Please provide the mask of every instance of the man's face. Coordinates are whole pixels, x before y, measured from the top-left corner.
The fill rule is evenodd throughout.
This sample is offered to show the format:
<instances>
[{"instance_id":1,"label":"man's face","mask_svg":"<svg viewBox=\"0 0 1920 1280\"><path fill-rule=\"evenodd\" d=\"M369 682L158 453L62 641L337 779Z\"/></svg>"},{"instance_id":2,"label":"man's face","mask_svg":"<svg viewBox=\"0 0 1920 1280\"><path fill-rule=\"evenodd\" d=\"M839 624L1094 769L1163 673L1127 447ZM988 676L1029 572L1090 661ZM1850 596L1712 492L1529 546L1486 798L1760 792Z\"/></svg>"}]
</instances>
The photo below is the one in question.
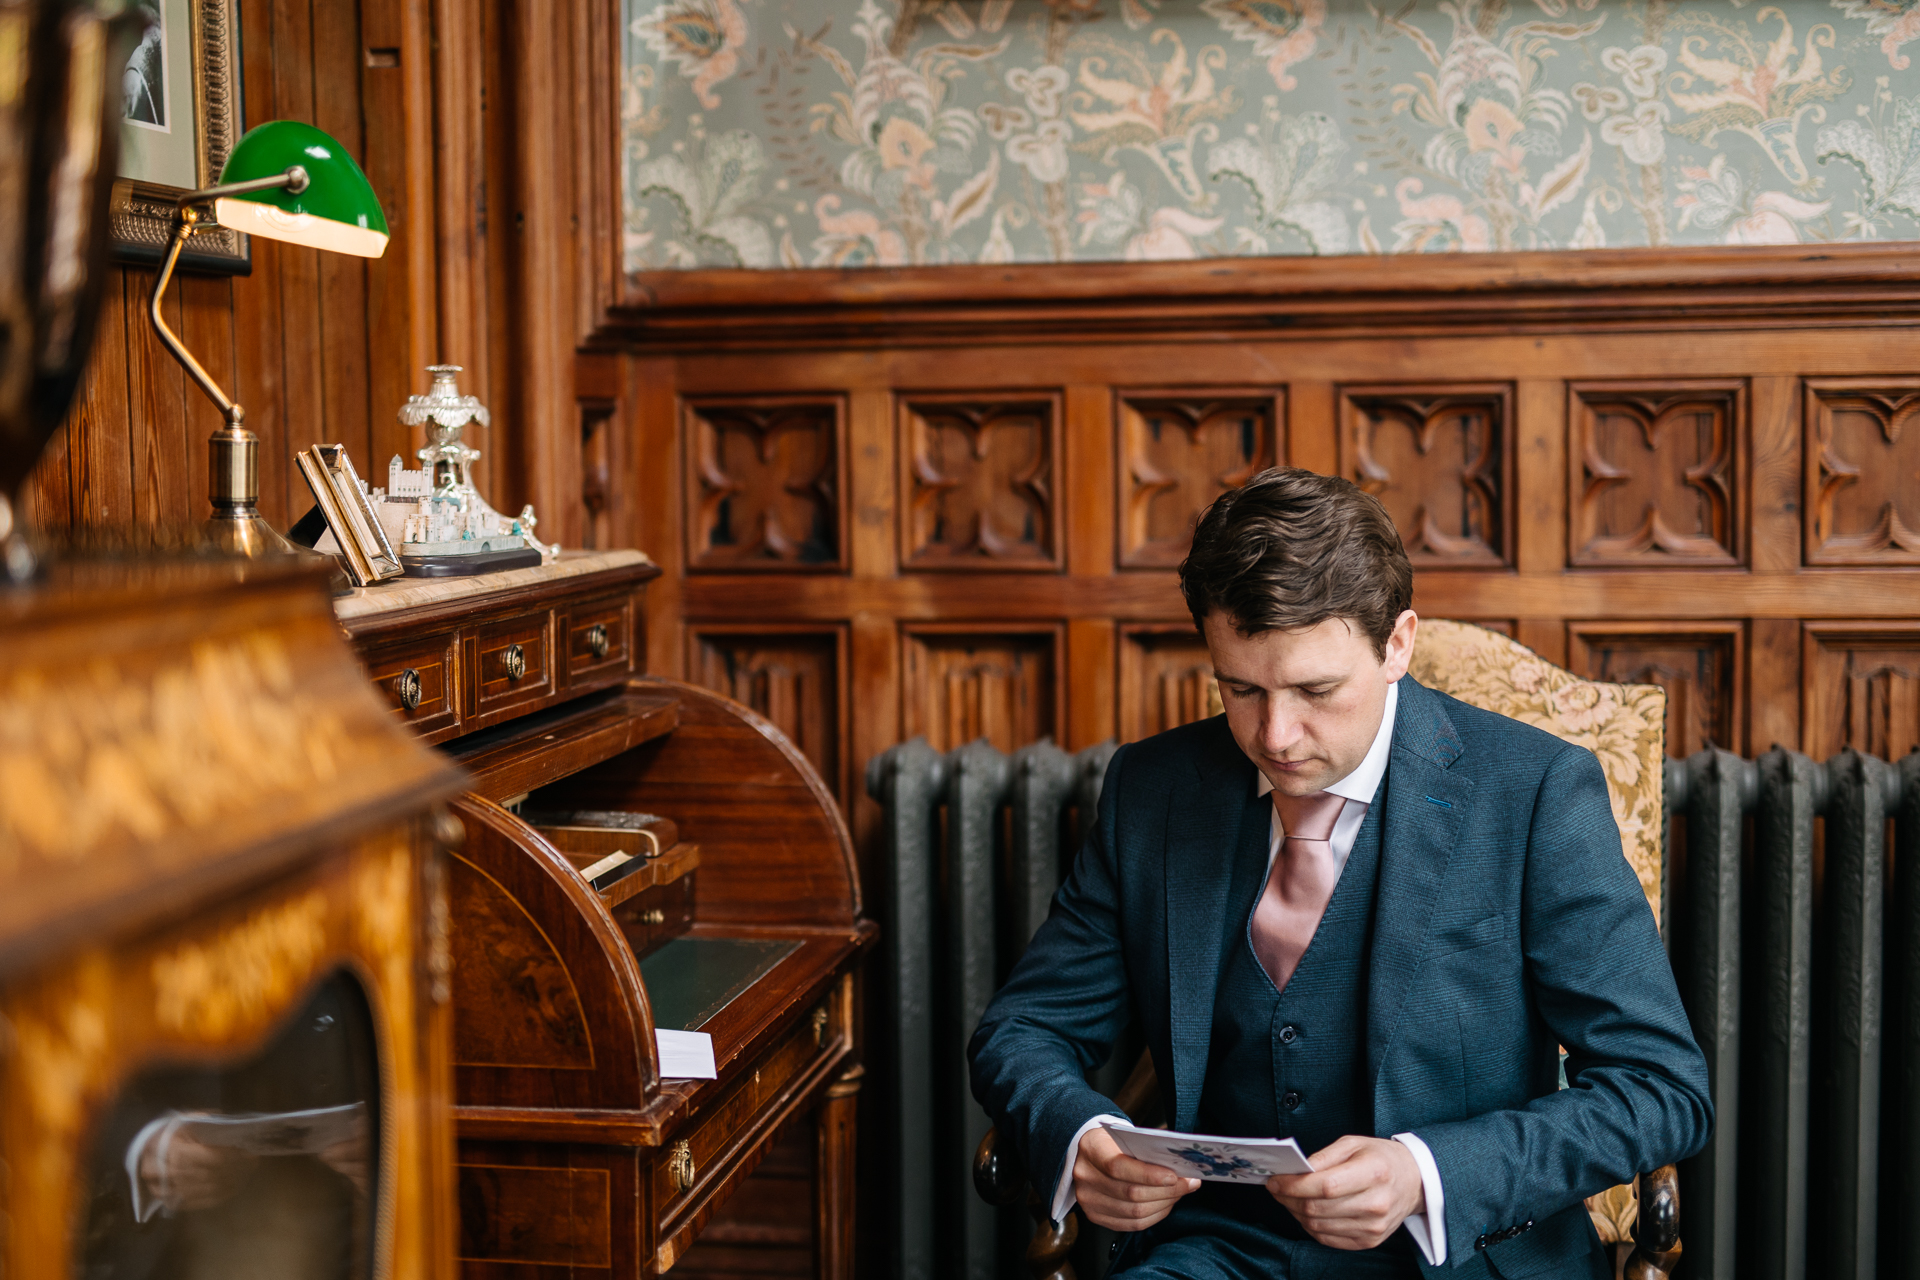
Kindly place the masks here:
<instances>
[{"instance_id":1,"label":"man's face","mask_svg":"<svg viewBox=\"0 0 1920 1280\"><path fill-rule=\"evenodd\" d=\"M1351 619L1333 618L1302 630L1240 635L1227 614L1217 609L1207 616L1203 628L1231 730L1238 745L1280 793L1298 797L1322 790L1351 774L1366 756L1382 722L1387 688L1405 674L1410 661L1417 619L1411 610L1401 613L1387 642L1384 660L1376 655L1371 641Z\"/></svg>"}]
</instances>

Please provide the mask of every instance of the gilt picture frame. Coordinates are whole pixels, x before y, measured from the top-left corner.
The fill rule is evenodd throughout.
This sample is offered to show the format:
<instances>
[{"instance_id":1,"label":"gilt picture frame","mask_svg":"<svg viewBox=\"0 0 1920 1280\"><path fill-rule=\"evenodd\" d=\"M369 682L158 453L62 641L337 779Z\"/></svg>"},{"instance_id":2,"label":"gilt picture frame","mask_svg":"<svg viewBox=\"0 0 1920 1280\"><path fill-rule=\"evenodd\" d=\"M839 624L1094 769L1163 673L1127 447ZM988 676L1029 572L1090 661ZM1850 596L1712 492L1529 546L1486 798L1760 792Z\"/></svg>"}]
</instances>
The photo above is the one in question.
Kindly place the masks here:
<instances>
[{"instance_id":1,"label":"gilt picture frame","mask_svg":"<svg viewBox=\"0 0 1920 1280\"><path fill-rule=\"evenodd\" d=\"M298 465L341 552L341 557L356 588L404 575L404 569L362 486L344 444L318 444L297 453Z\"/></svg>"},{"instance_id":2,"label":"gilt picture frame","mask_svg":"<svg viewBox=\"0 0 1920 1280\"><path fill-rule=\"evenodd\" d=\"M157 265L168 248L176 199L185 192L213 185L243 130L237 0L132 0L128 7L140 21L124 67L117 68L121 111L120 152L109 217L111 254L117 262ZM197 233L183 252L177 269L207 273L249 274L250 238L229 228L210 227Z\"/></svg>"}]
</instances>

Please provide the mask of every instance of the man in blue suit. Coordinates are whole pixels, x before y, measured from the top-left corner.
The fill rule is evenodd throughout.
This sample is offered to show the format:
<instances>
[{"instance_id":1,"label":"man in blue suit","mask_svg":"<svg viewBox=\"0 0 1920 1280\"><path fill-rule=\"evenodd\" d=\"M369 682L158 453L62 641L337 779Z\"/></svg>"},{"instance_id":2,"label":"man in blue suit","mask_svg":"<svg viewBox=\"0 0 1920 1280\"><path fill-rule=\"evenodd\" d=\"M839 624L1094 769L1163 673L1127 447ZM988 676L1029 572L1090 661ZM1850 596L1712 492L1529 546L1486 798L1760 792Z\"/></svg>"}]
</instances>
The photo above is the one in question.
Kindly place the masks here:
<instances>
[{"instance_id":1,"label":"man in blue suit","mask_svg":"<svg viewBox=\"0 0 1920 1280\"><path fill-rule=\"evenodd\" d=\"M1624 858L1599 763L1584 749L1425 688L1406 675L1417 627L1409 562L1386 510L1346 480L1278 468L1223 496L1201 517L1180 583L1212 658L1226 713L1122 748L1111 760L1092 833L1044 923L970 1044L974 1091L1063 1217L1071 1207L1126 1235L1113 1268L1131 1278L1611 1277L1582 1198L1701 1149L1712 1125L1707 1078L1649 908ZM1143 1028L1173 1129L1221 1135L1298 1138L1315 1171L1253 1185L1197 1181L1124 1155L1099 1120L1124 1118L1084 1081L1132 1019Z\"/></svg>"}]
</instances>

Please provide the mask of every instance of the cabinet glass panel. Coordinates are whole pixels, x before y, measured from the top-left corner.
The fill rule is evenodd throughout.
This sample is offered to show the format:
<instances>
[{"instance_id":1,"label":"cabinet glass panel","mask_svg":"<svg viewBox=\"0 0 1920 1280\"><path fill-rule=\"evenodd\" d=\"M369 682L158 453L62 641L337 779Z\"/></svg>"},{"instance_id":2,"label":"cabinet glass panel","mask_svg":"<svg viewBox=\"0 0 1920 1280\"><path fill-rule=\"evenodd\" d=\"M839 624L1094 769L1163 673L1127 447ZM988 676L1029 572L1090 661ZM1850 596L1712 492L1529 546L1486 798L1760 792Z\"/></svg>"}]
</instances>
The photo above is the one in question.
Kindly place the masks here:
<instances>
[{"instance_id":1,"label":"cabinet glass panel","mask_svg":"<svg viewBox=\"0 0 1920 1280\"><path fill-rule=\"evenodd\" d=\"M131 1078L101 1121L91 1155L80 1273L88 1280L371 1280L380 1129L377 1051L368 1002L357 980L337 972L256 1053L215 1064L158 1064Z\"/></svg>"}]
</instances>

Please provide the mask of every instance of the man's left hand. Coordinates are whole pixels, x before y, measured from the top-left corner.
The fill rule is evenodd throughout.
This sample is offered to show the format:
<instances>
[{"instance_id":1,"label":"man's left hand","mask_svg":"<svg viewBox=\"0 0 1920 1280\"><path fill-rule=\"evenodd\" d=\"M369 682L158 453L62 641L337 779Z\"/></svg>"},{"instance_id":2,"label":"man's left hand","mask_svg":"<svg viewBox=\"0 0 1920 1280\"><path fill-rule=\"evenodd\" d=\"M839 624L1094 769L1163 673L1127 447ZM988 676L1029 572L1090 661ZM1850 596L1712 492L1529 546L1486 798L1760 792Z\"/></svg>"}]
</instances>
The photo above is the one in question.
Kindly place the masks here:
<instances>
[{"instance_id":1,"label":"man's left hand","mask_svg":"<svg viewBox=\"0 0 1920 1280\"><path fill-rule=\"evenodd\" d=\"M1310 1157L1316 1171L1306 1174L1273 1176L1265 1184L1271 1195L1293 1214L1316 1241L1335 1249L1360 1250L1376 1247L1386 1240L1409 1216L1424 1210L1424 1188L1418 1165L1406 1145L1394 1140L1346 1135Z\"/></svg>"}]
</instances>

